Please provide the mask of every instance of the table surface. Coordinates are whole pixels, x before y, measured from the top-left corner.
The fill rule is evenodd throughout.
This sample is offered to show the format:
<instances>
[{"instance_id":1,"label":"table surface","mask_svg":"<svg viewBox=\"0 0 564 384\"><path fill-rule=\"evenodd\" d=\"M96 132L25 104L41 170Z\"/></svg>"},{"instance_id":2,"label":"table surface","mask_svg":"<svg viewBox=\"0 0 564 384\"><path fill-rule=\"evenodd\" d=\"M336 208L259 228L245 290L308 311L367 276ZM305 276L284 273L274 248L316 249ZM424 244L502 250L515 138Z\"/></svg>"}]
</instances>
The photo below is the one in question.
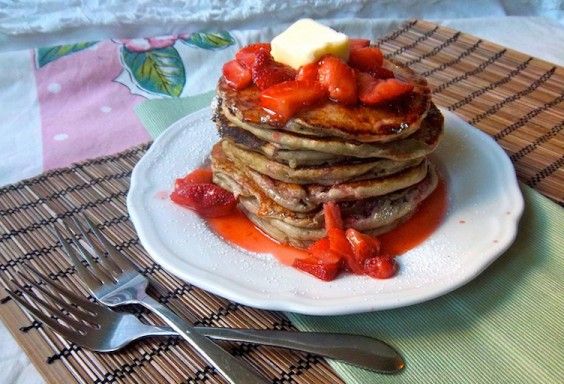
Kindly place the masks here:
<instances>
[{"instance_id":1,"label":"table surface","mask_svg":"<svg viewBox=\"0 0 564 384\"><path fill-rule=\"evenodd\" d=\"M546 19L529 17L525 18L503 18L487 19L480 18L443 20L441 24L473 34L480 37L552 62L559 65L564 65L564 51L560 49L561 43L564 39L564 29L557 21ZM39 383L43 381L31 365L26 357L4 327L0 326L0 343L3 347L0 351L0 368L3 373L0 378L0 383ZM0 184L7 184L39 173L47 169L44 165L42 157L44 153L41 148L41 138L31 137L38 133L28 132L17 132L29 141L25 150L20 146L17 151L26 153L18 158L18 162L25 161L32 165L19 172L0 172ZM0 149L9 154L14 151L14 142L22 139L13 132L8 132L0 125ZM391 29L397 26L399 22L382 21L382 30ZM134 145L147 139L147 137L140 136L127 144ZM116 149L106 146L107 150L102 149L99 154L103 155ZM0 81L0 93L3 85ZM32 148L35 144L40 149ZM0 68L2 58L0 54ZM107 137L103 140L112 140Z\"/></svg>"}]
</instances>

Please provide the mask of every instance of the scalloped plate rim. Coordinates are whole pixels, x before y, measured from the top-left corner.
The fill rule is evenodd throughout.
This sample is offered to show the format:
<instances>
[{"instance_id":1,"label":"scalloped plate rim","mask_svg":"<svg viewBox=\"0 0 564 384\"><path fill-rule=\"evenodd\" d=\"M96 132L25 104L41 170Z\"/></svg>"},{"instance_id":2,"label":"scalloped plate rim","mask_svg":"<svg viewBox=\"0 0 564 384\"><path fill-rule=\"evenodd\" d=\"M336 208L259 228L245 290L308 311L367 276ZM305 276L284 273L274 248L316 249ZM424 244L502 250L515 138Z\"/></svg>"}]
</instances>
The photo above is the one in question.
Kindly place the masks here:
<instances>
[{"instance_id":1,"label":"scalloped plate rim","mask_svg":"<svg viewBox=\"0 0 564 384\"><path fill-rule=\"evenodd\" d=\"M158 137L134 168L132 173L130 189L127 196L127 208L140 240L150 256L166 270L185 281L205 290L241 304L268 310L280 310L312 315L333 315L357 313L401 307L427 301L450 292L469 282L482 272L504 252L508 249L515 239L519 220L524 210L524 202L518 184L513 166L506 154L491 137L466 123L453 113L440 108L447 121L457 121L457 125L464 127L463 133L483 142L487 149L494 149L496 158L502 162L503 175L508 183L507 187L508 195L503 197L512 199L513 215L502 218L505 223L503 237L495 244L483 249L488 253L465 267L464 273L449 281L420 288L414 288L402 291L399 297L395 292L387 293L371 293L355 296L356 300L345 300L341 297L328 297L321 299L288 292L265 292L247 287L230 278L220 278L210 269L204 269L193 266L189 269L181 269L174 263L179 261L179 255L169 250L163 240L151 226L151 215L145 214L143 206L147 200L146 195L149 186L143 182L154 164L178 135L192 121L196 121L211 117L211 109L205 108L184 117L171 125L165 132ZM306 279L313 279L311 276L298 272ZM449 164L440 164L448 169Z\"/></svg>"}]
</instances>

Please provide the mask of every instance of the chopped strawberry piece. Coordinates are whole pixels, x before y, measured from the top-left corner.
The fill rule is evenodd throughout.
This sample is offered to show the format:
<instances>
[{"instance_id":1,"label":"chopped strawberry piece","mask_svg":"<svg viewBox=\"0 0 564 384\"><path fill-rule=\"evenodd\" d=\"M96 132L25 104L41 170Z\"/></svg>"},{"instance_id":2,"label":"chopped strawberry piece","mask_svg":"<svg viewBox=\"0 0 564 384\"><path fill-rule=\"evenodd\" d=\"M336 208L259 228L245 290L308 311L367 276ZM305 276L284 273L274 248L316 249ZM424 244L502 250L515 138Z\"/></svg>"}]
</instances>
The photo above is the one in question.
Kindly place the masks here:
<instances>
[{"instance_id":1,"label":"chopped strawberry piece","mask_svg":"<svg viewBox=\"0 0 564 384\"><path fill-rule=\"evenodd\" d=\"M317 241L308 247L311 257L295 260L293 266L326 281L334 279L342 268L358 275L367 275L380 279L387 279L396 274L398 267L393 257L379 254L380 248L379 240L351 228L344 230L343 223L339 206L334 202L329 202L324 204L325 223L327 236Z\"/></svg>"},{"instance_id":2,"label":"chopped strawberry piece","mask_svg":"<svg viewBox=\"0 0 564 384\"><path fill-rule=\"evenodd\" d=\"M351 50L356 48L360 48L367 47L370 45L370 40L366 39L356 38L352 38L350 39L349 40L349 45Z\"/></svg>"},{"instance_id":3,"label":"chopped strawberry piece","mask_svg":"<svg viewBox=\"0 0 564 384\"><path fill-rule=\"evenodd\" d=\"M361 71L368 72L376 69L382 66L383 60L383 55L380 49L376 47L364 47L358 48L351 49L348 63L350 66L360 70Z\"/></svg>"},{"instance_id":4,"label":"chopped strawberry piece","mask_svg":"<svg viewBox=\"0 0 564 384\"><path fill-rule=\"evenodd\" d=\"M224 64L223 69L223 74L228 84L232 87L239 90L244 88L251 84L252 79L250 71L235 60L232 60Z\"/></svg>"},{"instance_id":5,"label":"chopped strawberry piece","mask_svg":"<svg viewBox=\"0 0 564 384\"><path fill-rule=\"evenodd\" d=\"M355 261L352 249L346 237L340 208L336 202L330 201L323 204L324 214L325 226L329 243L330 250L344 258L349 269L355 273L363 274L362 266Z\"/></svg>"},{"instance_id":6,"label":"chopped strawberry piece","mask_svg":"<svg viewBox=\"0 0 564 384\"><path fill-rule=\"evenodd\" d=\"M334 56L327 56L320 61L318 72L319 82L328 90L330 98L336 102L349 105L357 102L357 89L356 76L354 70L351 68L340 59Z\"/></svg>"},{"instance_id":7,"label":"chopped strawberry piece","mask_svg":"<svg viewBox=\"0 0 564 384\"><path fill-rule=\"evenodd\" d=\"M320 261L326 264L331 264L340 263L342 260L342 256L337 253L332 251L329 249L325 250L319 250L314 253L311 253L312 257L316 258Z\"/></svg>"},{"instance_id":8,"label":"chopped strawberry piece","mask_svg":"<svg viewBox=\"0 0 564 384\"><path fill-rule=\"evenodd\" d=\"M264 50L259 50L256 54L256 59L252 67L252 79L255 84L261 90L271 87L273 85L287 81L292 80L296 77L296 71L292 68L286 65L274 61L270 54Z\"/></svg>"},{"instance_id":9,"label":"chopped strawberry piece","mask_svg":"<svg viewBox=\"0 0 564 384\"><path fill-rule=\"evenodd\" d=\"M387 69L382 67L381 67L374 69L369 72L371 76L377 79L385 79L394 78L395 76L393 72L393 71Z\"/></svg>"},{"instance_id":10,"label":"chopped strawberry piece","mask_svg":"<svg viewBox=\"0 0 564 384\"><path fill-rule=\"evenodd\" d=\"M363 94L369 93L376 85L381 80L374 77L368 73L357 71L356 76L357 74L357 83L359 95L359 99Z\"/></svg>"},{"instance_id":11,"label":"chopped strawberry piece","mask_svg":"<svg viewBox=\"0 0 564 384\"><path fill-rule=\"evenodd\" d=\"M317 253L323 252L329 250L329 241L328 237L325 237L318 240L312 244L307 248L308 252L314 255Z\"/></svg>"},{"instance_id":12,"label":"chopped strawberry piece","mask_svg":"<svg viewBox=\"0 0 564 384\"><path fill-rule=\"evenodd\" d=\"M379 279L386 279L391 277L395 275L397 271L398 267L396 262L394 258L388 256L380 255L380 256L367 259L364 265L364 269L366 274L372 277Z\"/></svg>"},{"instance_id":13,"label":"chopped strawberry piece","mask_svg":"<svg viewBox=\"0 0 564 384\"><path fill-rule=\"evenodd\" d=\"M271 47L269 43L254 43L247 46L239 50L235 56L236 60L248 69L251 70L255 62L257 53L261 50L263 50L268 53L270 53Z\"/></svg>"},{"instance_id":14,"label":"chopped strawberry piece","mask_svg":"<svg viewBox=\"0 0 564 384\"><path fill-rule=\"evenodd\" d=\"M208 183L212 183L213 174L211 168L198 168L193 171L184 177L176 179L175 188L177 188L183 184L195 184Z\"/></svg>"},{"instance_id":15,"label":"chopped strawberry piece","mask_svg":"<svg viewBox=\"0 0 564 384\"><path fill-rule=\"evenodd\" d=\"M340 255L345 256L352 255L352 249L346 237L344 230L337 228L330 228L327 233L329 240L330 250Z\"/></svg>"},{"instance_id":16,"label":"chopped strawberry piece","mask_svg":"<svg viewBox=\"0 0 564 384\"><path fill-rule=\"evenodd\" d=\"M310 274L322 280L326 281L330 281L334 279L338 274L341 268L340 260L336 262L326 262L315 257L311 257L304 259L296 259L293 264L294 267Z\"/></svg>"},{"instance_id":17,"label":"chopped strawberry piece","mask_svg":"<svg viewBox=\"0 0 564 384\"><path fill-rule=\"evenodd\" d=\"M360 265L364 265L365 261L370 258L378 256L380 249L380 244L379 240L373 237L360 232L352 228L346 229L346 237L352 249L352 251L356 260Z\"/></svg>"},{"instance_id":18,"label":"chopped strawberry piece","mask_svg":"<svg viewBox=\"0 0 564 384\"><path fill-rule=\"evenodd\" d=\"M183 184L176 186L170 197L172 201L190 209L205 217L216 217L228 214L233 210L237 202L233 194L215 184L207 183L202 184Z\"/></svg>"},{"instance_id":19,"label":"chopped strawberry piece","mask_svg":"<svg viewBox=\"0 0 564 384\"><path fill-rule=\"evenodd\" d=\"M332 228L328 230L328 234L330 245L330 250L335 253L343 257L349 270L356 274L364 274L363 265L357 261L355 257L352 249L350 244L347 239L344 230L337 228Z\"/></svg>"},{"instance_id":20,"label":"chopped strawberry piece","mask_svg":"<svg viewBox=\"0 0 564 384\"><path fill-rule=\"evenodd\" d=\"M317 277L323 280L330 280L334 279L341 269L342 261L342 257L338 254L330 250L329 239L326 237L317 241L308 247L308 251L311 255L311 257L304 259L296 259L293 265L298 268L312 274Z\"/></svg>"},{"instance_id":21,"label":"chopped strawberry piece","mask_svg":"<svg viewBox=\"0 0 564 384\"><path fill-rule=\"evenodd\" d=\"M414 87L413 85L394 78L385 80L375 79L367 73L357 73L359 92L359 98L363 104L371 105L391 100L408 93L412 91Z\"/></svg>"},{"instance_id":22,"label":"chopped strawberry piece","mask_svg":"<svg viewBox=\"0 0 564 384\"><path fill-rule=\"evenodd\" d=\"M261 106L274 114L278 120L285 121L292 117L294 114L304 107L318 103L326 98L326 92L321 86L314 84L310 84L298 81L287 81L272 86L261 92L260 99Z\"/></svg>"},{"instance_id":23,"label":"chopped strawberry piece","mask_svg":"<svg viewBox=\"0 0 564 384\"><path fill-rule=\"evenodd\" d=\"M340 208L337 203L333 201L330 201L323 204L325 227L327 232L333 228L337 228L343 230L344 228L343 221Z\"/></svg>"},{"instance_id":24,"label":"chopped strawberry piece","mask_svg":"<svg viewBox=\"0 0 564 384\"><path fill-rule=\"evenodd\" d=\"M296 80L299 81L305 81L303 82L311 83L318 82L318 70L319 66L317 62L313 63L311 63L304 66L300 67L296 76Z\"/></svg>"}]
</instances>

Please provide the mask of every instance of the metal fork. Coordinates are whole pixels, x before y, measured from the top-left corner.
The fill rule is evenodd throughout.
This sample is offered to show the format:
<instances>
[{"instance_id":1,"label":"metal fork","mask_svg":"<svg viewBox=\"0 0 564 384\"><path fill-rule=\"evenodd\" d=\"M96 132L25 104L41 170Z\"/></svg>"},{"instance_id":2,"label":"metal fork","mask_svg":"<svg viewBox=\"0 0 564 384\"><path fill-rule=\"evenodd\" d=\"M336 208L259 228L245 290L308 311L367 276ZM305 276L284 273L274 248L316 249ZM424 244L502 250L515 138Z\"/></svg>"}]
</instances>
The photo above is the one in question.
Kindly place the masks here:
<instances>
[{"instance_id":1,"label":"metal fork","mask_svg":"<svg viewBox=\"0 0 564 384\"><path fill-rule=\"evenodd\" d=\"M39 283L20 273L21 279L42 293L43 297L51 299L50 302L40 297L31 290L27 289L15 281L10 283L27 296L29 301L18 295L10 289L5 289L10 297L24 307L33 315L66 339L93 351L106 352L114 351L123 347L133 341L144 337L155 336L177 336L176 332L168 327L154 326L142 323L134 314L113 311L109 307L92 302L70 291L43 275L31 266L26 267L41 279L40 280L53 289L51 291L43 287ZM60 308L54 307L55 302Z\"/></svg>"},{"instance_id":2,"label":"metal fork","mask_svg":"<svg viewBox=\"0 0 564 384\"><path fill-rule=\"evenodd\" d=\"M11 283L29 298L26 300L9 289L5 289L11 297L38 319L68 340L93 351L104 352L115 351L140 338L154 336L175 336L179 335L172 328L144 324L133 314L115 311L104 305L87 300L56 283L29 265L24 266L39 278L39 283L20 273L21 279L60 306L56 308L32 291L14 281ZM300 350L339 360L363 368L382 372L382 357L380 341L365 336L329 333L307 332L308 333L273 330L256 330L202 327L196 327L199 333L212 338L233 341L243 341ZM397 370L397 363L393 365L394 361L390 355L387 373ZM48 290L40 285L41 281L52 289Z\"/></svg>"},{"instance_id":3,"label":"metal fork","mask_svg":"<svg viewBox=\"0 0 564 384\"><path fill-rule=\"evenodd\" d=\"M149 283L148 279L136 270L135 266L125 257L120 254L95 227L91 220L85 216L85 220L92 231L108 253L110 257L104 257L80 222L74 218L74 223L94 253L99 257L98 261L100 265L94 261L93 257L78 241L74 242L81 256L91 267L93 271L89 271L81 262L73 247L67 243L54 223L53 227L57 237L72 260L79 275L96 299L110 307L128 304L139 304L150 310L157 315L176 331L182 337L191 344L194 349L231 383L259 383L266 384L267 380L259 375L250 365L232 355L227 351L206 337L196 331L194 327L171 310L147 294L146 290ZM65 228L70 232L68 226L64 223Z\"/></svg>"},{"instance_id":4,"label":"metal fork","mask_svg":"<svg viewBox=\"0 0 564 384\"><path fill-rule=\"evenodd\" d=\"M392 373L401 370L405 365L403 358L396 350L381 340L364 336L338 333L312 332L295 332L279 330L241 329L202 327L193 327L182 320L192 331L215 339L260 344L304 351L339 360L362 368L385 373ZM113 246L85 214L84 219L91 231L109 255L107 257L93 241L92 237L84 228L80 221L74 219L74 224L92 251L98 258L97 264L91 254L77 241L73 242L82 258L80 259L75 249L68 244L55 225L55 234L76 267L78 273L96 299L109 306L117 306L124 304L140 303L140 300L152 300L151 304L156 302L159 306L164 307L145 293L148 280L136 270L135 266ZM94 274L83 265L84 260L92 267ZM68 233L72 233L68 225L63 224ZM146 302L141 304L147 307Z\"/></svg>"}]
</instances>

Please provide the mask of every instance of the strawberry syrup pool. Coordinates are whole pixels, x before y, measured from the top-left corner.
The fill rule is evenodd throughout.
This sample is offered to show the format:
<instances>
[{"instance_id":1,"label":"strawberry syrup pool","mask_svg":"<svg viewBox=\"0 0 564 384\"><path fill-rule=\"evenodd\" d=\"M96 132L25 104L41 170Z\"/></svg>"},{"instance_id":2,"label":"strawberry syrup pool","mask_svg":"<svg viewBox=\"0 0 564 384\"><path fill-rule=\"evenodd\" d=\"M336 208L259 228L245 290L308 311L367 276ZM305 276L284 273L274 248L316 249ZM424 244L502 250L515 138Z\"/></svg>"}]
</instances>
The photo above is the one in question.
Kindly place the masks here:
<instances>
[{"instance_id":1,"label":"strawberry syrup pool","mask_svg":"<svg viewBox=\"0 0 564 384\"><path fill-rule=\"evenodd\" d=\"M440 225L447 211L447 187L444 181L440 180L436 189L422 202L413 216L395 229L377 237L381 242L381 252L393 255L400 255L414 248L426 240ZM226 241L247 251L255 253L268 253L274 255L282 264L292 265L295 259L309 257L309 253L304 250L276 242L262 232L242 213L237 208L231 215L207 219L208 224L213 231Z\"/></svg>"}]
</instances>

